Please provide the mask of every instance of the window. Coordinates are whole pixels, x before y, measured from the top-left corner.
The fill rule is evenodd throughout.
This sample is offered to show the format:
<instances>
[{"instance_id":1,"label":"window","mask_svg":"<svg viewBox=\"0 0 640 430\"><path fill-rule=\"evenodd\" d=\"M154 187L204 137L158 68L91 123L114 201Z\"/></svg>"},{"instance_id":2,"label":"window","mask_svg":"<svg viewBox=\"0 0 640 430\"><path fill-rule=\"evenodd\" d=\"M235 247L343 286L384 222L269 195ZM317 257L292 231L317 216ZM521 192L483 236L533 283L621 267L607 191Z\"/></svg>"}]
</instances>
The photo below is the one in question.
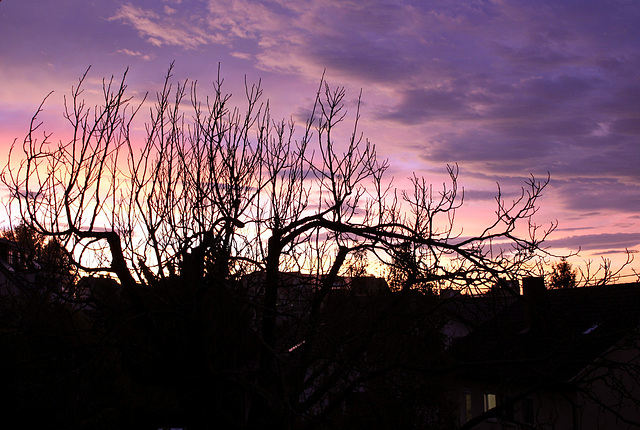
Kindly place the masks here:
<instances>
[{"instance_id":1,"label":"window","mask_svg":"<svg viewBox=\"0 0 640 430\"><path fill-rule=\"evenodd\" d=\"M484 395L484 410L487 411L496 407L497 405L497 399L496 394L488 393Z\"/></svg>"},{"instance_id":2,"label":"window","mask_svg":"<svg viewBox=\"0 0 640 430\"><path fill-rule=\"evenodd\" d=\"M471 393L469 392L465 392L464 395L464 407L463 422L468 422L473 417L472 412L472 400Z\"/></svg>"}]
</instances>

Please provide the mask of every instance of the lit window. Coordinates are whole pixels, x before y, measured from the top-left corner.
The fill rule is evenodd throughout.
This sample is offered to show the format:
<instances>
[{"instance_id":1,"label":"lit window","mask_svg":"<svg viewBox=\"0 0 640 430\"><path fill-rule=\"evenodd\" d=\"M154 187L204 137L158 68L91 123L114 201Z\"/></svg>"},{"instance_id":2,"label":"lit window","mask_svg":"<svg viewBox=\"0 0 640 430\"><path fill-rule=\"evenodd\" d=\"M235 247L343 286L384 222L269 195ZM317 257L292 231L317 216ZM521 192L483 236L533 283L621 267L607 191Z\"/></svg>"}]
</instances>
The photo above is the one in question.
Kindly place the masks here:
<instances>
[{"instance_id":1,"label":"lit window","mask_svg":"<svg viewBox=\"0 0 640 430\"><path fill-rule=\"evenodd\" d=\"M492 394L488 393L490 394L485 394L484 399L484 410L487 411L496 407L497 403L497 401L496 394Z\"/></svg>"},{"instance_id":2,"label":"lit window","mask_svg":"<svg viewBox=\"0 0 640 430\"><path fill-rule=\"evenodd\" d=\"M472 417L472 400L471 393L465 391L464 396L464 403L465 407L464 414L464 422L468 422Z\"/></svg>"}]
</instances>

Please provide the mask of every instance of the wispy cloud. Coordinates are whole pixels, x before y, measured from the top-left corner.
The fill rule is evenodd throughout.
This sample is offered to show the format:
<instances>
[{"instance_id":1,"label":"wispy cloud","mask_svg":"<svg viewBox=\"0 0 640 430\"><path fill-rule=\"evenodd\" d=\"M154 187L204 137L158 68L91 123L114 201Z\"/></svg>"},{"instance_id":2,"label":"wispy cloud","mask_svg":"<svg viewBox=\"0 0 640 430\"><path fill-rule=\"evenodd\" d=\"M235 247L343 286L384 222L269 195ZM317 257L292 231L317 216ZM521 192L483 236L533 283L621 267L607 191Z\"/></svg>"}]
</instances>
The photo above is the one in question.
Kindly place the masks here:
<instances>
[{"instance_id":1,"label":"wispy cloud","mask_svg":"<svg viewBox=\"0 0 640 430\"><path fill-rule=\"evenodd\" d=\"M152 55L144 54L139 51L134 51L127 49L119 49L117 52L124 55L132 57L138 57L146 61L150 61L152 59Z\"/></svg>"},{"instance_id":2,"label":"wispy cloud","mask_svg":"<svg viewBox=\"0 0 640 430\"><path fill-rule=\"evenodd\" d=\"M197 13L188 13L178 14L175 8L165 8L161 11L156 11L135 6L131 4L124 4L109 20L120 21L132 26L150 43L155 46L172 45L179 46L186 49L194 49L200 46L211 44L225 44L226 38L216 33L207 32L207 27L203 25L203 18L199 17Z\"/></svg>"},{"instance_id":3,"label":"wispy cloud","mask_svg":"<svg viewBox=\"0 0 640 430\"><path fill-rule=\"evenodd\" d=\"M624 252L625 249L634 249L640 245L640 233L616 233L612 234L593 234L570 236L545 242L549 246L572 249L576 250L579 248L586 251L607 249L610 250L616 250L616 252Z\"/></svg>"}]
</instances>

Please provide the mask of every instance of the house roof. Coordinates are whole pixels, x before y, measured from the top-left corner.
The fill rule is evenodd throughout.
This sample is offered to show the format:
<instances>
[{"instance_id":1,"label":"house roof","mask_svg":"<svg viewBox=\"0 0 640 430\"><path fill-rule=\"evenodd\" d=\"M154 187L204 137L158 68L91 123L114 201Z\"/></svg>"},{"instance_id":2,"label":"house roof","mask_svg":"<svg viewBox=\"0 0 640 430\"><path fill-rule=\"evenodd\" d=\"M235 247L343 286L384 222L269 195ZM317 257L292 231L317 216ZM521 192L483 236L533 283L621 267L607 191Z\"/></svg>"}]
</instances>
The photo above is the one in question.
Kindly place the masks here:
<instances>
[{"instance_id":1,"label":"house roof","mask_svg":"<svg viewBox=\"0 0 640 430\"><path fill-rule=\"evenodd\" d=\"M497 384L562 384L569 381L582 369L635 330L640 323L640 283L627 284L544 291L529 297L526 293L451 347L450 354L463 378L492 381Z\"/></svg>"},{"instance_id":2,"label":"house roof","mask_svg":"<svg viewBox=\"0 0 640 430\"><path fill-rule=\"evenodd\" d=\"M477 327L496 317L503 309L519 299L513 296L508 297L500 295L484 295L478 296L458 294L451 297L446 297L442 298L442 308L449 318L460 322L472 328Z\"/></svg>"}]
</instances>

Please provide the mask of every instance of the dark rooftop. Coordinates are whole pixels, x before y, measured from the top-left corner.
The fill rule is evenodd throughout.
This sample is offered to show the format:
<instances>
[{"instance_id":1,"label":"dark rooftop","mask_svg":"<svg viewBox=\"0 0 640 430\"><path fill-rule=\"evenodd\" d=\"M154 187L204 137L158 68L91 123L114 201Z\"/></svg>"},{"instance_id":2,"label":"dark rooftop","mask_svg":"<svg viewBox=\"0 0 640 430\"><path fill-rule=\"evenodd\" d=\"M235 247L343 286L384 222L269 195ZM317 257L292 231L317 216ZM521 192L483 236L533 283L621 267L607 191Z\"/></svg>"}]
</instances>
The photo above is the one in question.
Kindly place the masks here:
<instances>
[{"instance_id":1,"label":"dark rooftop","mask_svg":"<svg viewBox=\"0 0 640 430\"><path fill-rule=\"evenodd\" d=\"M561 384L568 381L596 358L634 332L640 321L640 283L567 289L544 290L539 294L527 295L526 292L468 335L454 344L449 352L465 378L488 380L498 383L527 384L536 383Z\"/></svg>"}]
</instances>

